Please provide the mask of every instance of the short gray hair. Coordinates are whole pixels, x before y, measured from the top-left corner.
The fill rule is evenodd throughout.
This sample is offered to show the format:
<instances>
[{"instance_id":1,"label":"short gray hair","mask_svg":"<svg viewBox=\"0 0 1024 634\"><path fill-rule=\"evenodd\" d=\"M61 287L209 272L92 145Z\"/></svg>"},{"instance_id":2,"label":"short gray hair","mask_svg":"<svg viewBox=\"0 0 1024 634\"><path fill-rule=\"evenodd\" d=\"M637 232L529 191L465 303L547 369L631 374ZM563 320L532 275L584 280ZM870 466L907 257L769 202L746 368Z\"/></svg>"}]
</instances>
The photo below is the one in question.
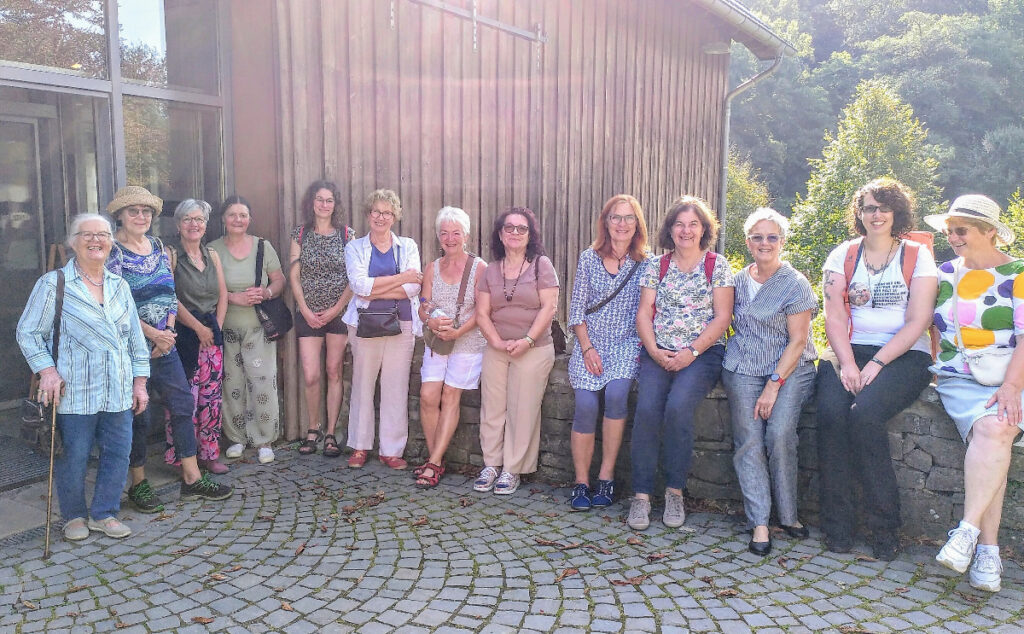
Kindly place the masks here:
<instances>
[{"instance_id":1,"label":"short gray hair","mask_svg":"<svg viewBox=\"0 0 1024 634\"><path fill-rule=\"evenodd\" d=\"M772 208L763 207L759 207L747 217L743 225L744 237L748 236L751 229L760 221L767 220L775 223L779 229L780 237L784 240L786 239L789 227L789 219L784 216Z\"/></svg>"},{"instance_id":2,"label":"short gray hair","mask_svg":"<svg viewBox=\"0 0 1024 634\"><path fill-rule=\"evenodd\" d=\"M69 223L66 244L69 248L73 248L73 243L78 232L82 224L89 221L103 221L107 226L109 232L113 235L113 227L110 219L103 215L96 213L82 213L74 216Z\"/></svg>"},{"instance_id":3,"label":"short gray hair","mask_svg":"<svg viewBox=\"0 0 1024 634\"><path fill-rule=\"evenodd\" d=\"M204 200L189 198L180 202L175 209L174 214L175 224L180 224L182 219L189 213L195 209L201 210L205 221L209 222L212 209L210 204Z\"/></svg>"},{"instance_id":4,"label":"short gray hair","mask_svg":"<svg viewBox=\"0 0 1024 634\"><path fill-rule=\"evenodd\" d=\"M445 222L455 222L460 226L468 239L470 231L470 225L471 221L469 216L463 209L452 206L446 206L439 210L435 222L435 233L439 236L442 224Z\"/></svg>"}]
</instances>

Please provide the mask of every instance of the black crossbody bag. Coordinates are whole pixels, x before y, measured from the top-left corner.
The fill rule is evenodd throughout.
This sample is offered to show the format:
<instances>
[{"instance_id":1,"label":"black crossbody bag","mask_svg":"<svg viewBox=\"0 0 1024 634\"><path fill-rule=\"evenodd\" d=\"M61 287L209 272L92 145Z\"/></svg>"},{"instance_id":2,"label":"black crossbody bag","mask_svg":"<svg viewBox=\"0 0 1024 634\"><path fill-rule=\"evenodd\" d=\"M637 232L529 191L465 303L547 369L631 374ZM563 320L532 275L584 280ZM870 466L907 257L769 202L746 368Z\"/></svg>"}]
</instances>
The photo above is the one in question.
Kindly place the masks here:
<instances>
[{"instance_id":1,"label":"black crossbody bag","mask_svg":"<svg viewBox=\"0 0 1024 634\"><path fill-rule=\"evenodd\" d=\"M54 455L62 454L63 447L58 428L52 427L54 436L52 443L50 438L51 428L51 422L45 413L45 408L41 402L32 398L27 398L22 401L22 420L26 428L30 428L38 449L48 454L52 446ZM57 269L57 275L55 301L55 310L52 331L52 358L56 370L59 353L59 346L61 334L61 321L65 289L65 278L63 269ZM49 407L57 407L52 402Z\"/></svg>"},{"instance_id":2,"label":"black crossbody bag","mask_svg":"<svg viewBox=\"0 0 1024 634\"><path fill-rule=\"evenodd\" d=\"M277 341L293 328L293 317L282 297L275 297L254 305L255 311L268 341ZM255 287L262 287L264 251L264 241L261 237L258 242L256 261Z\"/></svg>"},{"instance_id":3,"label":"black crossbody bag","mask_svg":"<svg viewBox=\"0 0 1024 634\"><path fill-rule=\"evenodd\" d=\"M394 336L402 333L399 318L399 300L394 300L394 306L388 310L365 308L358 308L358 322L356 335L361 338L376 338ZM396 240L394 245L395 251L395 275L400 274L399 266L400 258L400 247Z\"/></svg>"}]
</instances>

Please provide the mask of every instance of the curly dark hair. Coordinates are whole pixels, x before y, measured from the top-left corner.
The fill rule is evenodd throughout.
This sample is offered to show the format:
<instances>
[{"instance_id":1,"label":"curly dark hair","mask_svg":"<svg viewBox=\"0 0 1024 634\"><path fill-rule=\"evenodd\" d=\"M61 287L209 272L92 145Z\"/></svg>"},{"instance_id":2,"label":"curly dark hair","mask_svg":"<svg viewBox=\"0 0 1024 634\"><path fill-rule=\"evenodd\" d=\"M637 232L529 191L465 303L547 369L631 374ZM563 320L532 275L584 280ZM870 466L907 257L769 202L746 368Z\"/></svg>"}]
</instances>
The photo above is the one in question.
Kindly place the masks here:
<instances>
[{"instance_id":1,"label":"curly dark hair","mask_svg":"<svg viewBox=\"0 0 1024 634\"><path fill-rule=\"evenodd\" d=\"M505 247L501 240L501 235L507 217L514 214L521 215L526 218L529 229L526 251L526 259L531 262L537 257L546 255L541 239L538 222L533 211L525 207L511 207L499 214L495 219L490 239L490 245L493 260L497 261L505 257Z\"/></svg>"},{"instance_id":2,"label":"curly dark hair","mask_svg":"<svg viewBox=\"0 0 1024 634\"><path fill-rule=\"evenodd\" d=\"M676 247L672 235L672 228L679 214L685 211L693 211L699 218L703 226L703 233L700 240L699 247L702 251L709 249L711 244L715 242L720 225L717 219L706 202L699 197L684 195L673 201L661 226L658 235L658 247L671 251Z\"/></svg>"},{"instance_id":3,"label":"curly dark hair","mask_svg":"<svg viewBox=\"0 0 1024 634\"><path fill-rule=\"evenodd\" d=\"M344 222L342 217L344 212L340 200L340 191L337 185L331 181L325 180L317 180L310 184L307 188L301 200L300 207L306 231L313 231L315 223L314 203L317 192L323 189L330 191L335 202L335 206L331 218L331 225L338 230L344 230Z\"/></svg>"},{"instance_id":4,"label":"curly dark hair","mask_svg":"<svg viewBox=\"0 0 1024 634\"><path fill-rule=\"evenodd\" d=\"M915 225L914 208L915 204L914 195L910 188L898 181L890 177L881 177L873 180L863 186L855 193L847 210L847 220L851 230L862 236L866 235L867 231L860 217L860 213L863 207L864 198L868 193L881 205L888 207L893 210L893 223L890 235L897 238L912 230Z\"/></svg>"}]
</instances>

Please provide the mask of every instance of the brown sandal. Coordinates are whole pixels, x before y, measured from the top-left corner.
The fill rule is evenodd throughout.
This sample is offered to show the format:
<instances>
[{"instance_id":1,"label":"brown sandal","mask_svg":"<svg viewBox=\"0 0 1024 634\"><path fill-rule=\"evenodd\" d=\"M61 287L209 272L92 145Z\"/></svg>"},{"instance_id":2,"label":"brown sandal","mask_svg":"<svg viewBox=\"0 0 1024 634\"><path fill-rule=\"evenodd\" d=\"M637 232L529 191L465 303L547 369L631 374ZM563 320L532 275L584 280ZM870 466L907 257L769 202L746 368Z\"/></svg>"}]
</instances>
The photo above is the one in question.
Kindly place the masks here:
<instances>
[{"instance_id":1,"label":"brown sandal","mask_svg":"<svg viewBox=\"0 0 1024 634\"><path fill-rule=\"evenodd\" d=\"M324 439L324 443L323 456L332 458L340 456L342 452L338 444L334 434L327 434Z\"/></svg>"},{"instance_id":2,"label":"brown sandal","mask_svg":"<svg viewBox=\"0 0 1024 634\"><path fill-rule=\"evenodd\" d=\"M306 431L307 436L305 440L302 441L298 449L298 453L302 455L310 455L315 454L319 443L324 437L323 430L319 428L313 429L311 428Z\"/></svg>"},{"instance_id":3,"label":"brown sandal","mask_svg":"<svg viewBox=\"0 0 1024 634\"><path fill-rule=\"evenodd\" d=\"M432 488L437 486L445 471L443 466L428 462L422 465L421 471L417 479L415 484L422 488ZM428 471L433 475L425 475Z\"/></svg>"}]
</instances>

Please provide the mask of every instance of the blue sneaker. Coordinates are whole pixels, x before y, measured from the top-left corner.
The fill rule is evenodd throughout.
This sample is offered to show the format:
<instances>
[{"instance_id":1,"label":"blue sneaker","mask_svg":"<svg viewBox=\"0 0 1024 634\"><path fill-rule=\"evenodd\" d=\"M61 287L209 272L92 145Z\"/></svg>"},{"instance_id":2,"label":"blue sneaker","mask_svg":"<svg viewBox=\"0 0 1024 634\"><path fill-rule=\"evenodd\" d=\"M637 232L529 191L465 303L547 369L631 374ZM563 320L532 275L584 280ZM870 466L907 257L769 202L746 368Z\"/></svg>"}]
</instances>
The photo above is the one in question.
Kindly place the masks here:
<instances>
[{"instance_id":1,"label":"blue sneaker","mask_svg":"<svg viewBox=\"0 0 1024 634\"><path fill-rule=\"evenodd\" d=\"M586 511L590 509L592 505L589 495L589 487L585 484L579 483L574 486L571 496L570 503L571 511Z\"/></svg>"},{"instance_id":2,"label":"blue sneaker","mask_svg":"<svg viewBox=\"0 0 1024 634\"><path fill-rule=\"evenodd\" d=\"M591 503L594 508L601 508L609 506L613 503L615 484L614 480L599 480L596 493L592 496Z\"/></svg>"}]
</instances>

